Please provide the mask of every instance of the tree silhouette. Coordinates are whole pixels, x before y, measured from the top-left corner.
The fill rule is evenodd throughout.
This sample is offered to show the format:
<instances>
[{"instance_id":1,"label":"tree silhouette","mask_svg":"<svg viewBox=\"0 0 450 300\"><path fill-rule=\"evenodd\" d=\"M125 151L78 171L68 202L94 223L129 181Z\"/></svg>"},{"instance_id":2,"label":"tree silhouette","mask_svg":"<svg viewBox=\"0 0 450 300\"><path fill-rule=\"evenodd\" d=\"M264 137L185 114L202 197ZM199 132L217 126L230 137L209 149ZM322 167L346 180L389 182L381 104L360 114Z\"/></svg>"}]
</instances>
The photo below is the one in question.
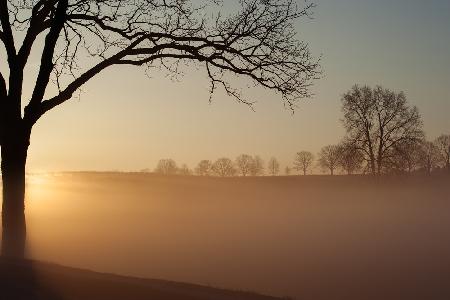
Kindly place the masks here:
<instances>
[{"instance_id":1,"label":"tree silhouette","mask_svg":"<svg viewBox=\"0 0 450 300\"><path fill-rule=\"evenodd\" d=\"M178 169L177 165L175 161L171 159L160 159L158 163L156 168L155 169L155 173L163 175L173 175L177 174L178 170Z\"/></svg>"},{"instance_id":2,"label":"tree silhouette","mask_svg":"<svg viewBox=\"0 0 450 300\"><path fill-rule=\"evenodd\" d=\"M338 166L341 152L339 146L335 145L329 145L322 148L319 154L319 158L318 162L320 167L324 169L329 170L331 175L334 175L334 171Z\"/></svg>"},{"instance_id":3,"label":"tree silhouette","mask_svg":"<svg viewBox=\"0 0 450 300\"><path fill-rule=\"evenodd\" d=\"M240 174L245 177L245 176L250 175L250 174L255 163L253 157L247 154L242 154L238 156L235 161L235 165L239 173Z\"/></svg>"},{"instance_id":4,"label":"tree silhouette","mask_svg":"<svg viewBox=\"0 0 450 300\"><path fill-rule=\"evenodd\" d=\"M306 176L307 171L310 167L312 164L314 160L314 155L310 152L306 151L302 151L297 153L294 162L294 168L298 171L302 171L304 176L305 174Z\"/></svg>"},{"instance_id":5,"label":"tree silhouette","mask_svg":"<svg viewBox=\"0 0 450 300\"><path fill-rule=\"evenodd\" d=\"M212 169L214 173L218 176L223 177L227 177L234 176L236 173L236 169L235 169L232 161L228 158L221 158L217 160L216 160L212 166Z\"/></svg>"},{"instance_id":6,"label":"tree silhouette","mask_svg":"<svg viewBox=\"0 0 450 300\"><path fill-rule=\"evenodd\" d=\"M185 164L183 164L178 170L178 174L186 176L189 176L193 174L192 170Z\"/></svg>"},{"instance_id":7,"label":"tree silhouette","mask_svg":"<svg viewBox=\"0 0 450 300\"><path fill-rule=\"evenodd\" d=\"M273 157L269 160L268 165L268 170L270 175L275 176L280 172L280 165L278 161L275 157Z\"/></svg>"},{"instance_id":8,"label":"tree silhouette","mask_svg":"<svg viewBox=\"0 0 450 300\"><path fill-rule=\"evenodd\" d=\"M440 159L440 154L438 149L434 143L427 141L423 141L421 144L421 148L419 156L419 163L421 167L425 170L427 174L431 174L432 171L438 166Z\"/></svg>"},{"instance_id":9,"label":"tree silhouette","mask_svg":"<svg viewBox=\"0 0 450 300\"><path fill-rule=\"evenodd\" d=\"M420 156L422 149L422 145L421 141L407 140L397 145L391 150L391 154L388 160L388 164L392 165L389 167L395 171L405 172L410 173L417 169L420 160Z\"/></svg>"},{"instance_id":10,"label":"tree silhouette","mask_svg":"<svg viewBox=\"0 0 450 300\"><path fill-rule=\"evenodd\" d=\"M264 162L262 158L259 156L257 155L253 157L253 163L250 170L250 175L255 176L260 176L264 174Z\"/></svg>"},{"instance_id":11,"label":"tree silhouette","mask_svg":"<svg viewBox=\"0 0 450 300\"><path fill-rule=\"evenodd\" d=\"M320 73L318 60L313 59L306 43L297 40L293 22L302 17L308 17L314 5L307 3L298 7L295 0L243 0L238 2L240 7L234 12L224 16L220 13L220 0L127 0L121 1L99 0L0 0L0 41L4 46L6 54L5 62L9 70L8 79L0 73L0 136L3 183L3 201L2 216L3 234L2 253L9 256L23 256L26 232L24 208L25 180L25 166L32 127L45 113L71 99L82 85L112 66L127 65L166 68L169 72L176 73L181 62L193 62L203 67L211 82L211 93L220 87L237 100L252 105L229 82L230 74L247 78L258 85L278 93L286 105L292 108L298 99L309 95L309 88L312 82ZM30 99L23 99L24 74L32 49L41 55L34 87ZM56 94L50 94L48 87L53 81L57 90Z\"/></svg>"},{"instance_id":12,"label":"tree silhouette","mask_svg":"<svg viewBox=\"0 0 450 300\"><path fill-rule=\"evenodd\" d=\"M364 160L364 158L360 150L359 150L351 143L344 141L339 144L339 152L340 150L339 159L339 165L341 169L347 173L347 175L350 175L357 171L361 169L361 166Z\"/></svg>"},{"instance_id":13,"label":"tree silhouette","mask_svg":"<svg viewBox=\"0 0 450 300\"><path fill-rule=\"evenodd\" d=\"M442 164L446 168L449 173L450 171L450 135L441 135L436 139L434 143L436 147L439 152Z\"/></svg>"},{"instance_id":14,"label":"tree silhouette","mask_svg":"<svg viewBox=\"0 0 450 300\"><path fill-rule=\"evenodd\" d=\"M287 166L286 165L285 171L285 175L288 176L291 174L291 168Z\"/></svg>"},{"instance_id":15,"label":"tree silhouette","mask_svg":"<svg viewBox=\"0 0 450 300\"><path fill-rule=\"evenodd\" d=\"M204 160L200 161L195 170L195 173L200 176L210 176L212 171L212 165L211 161L207 160Z\"/></svg>"},{"instance_id":16,"label":"tree silhouette","mask_svg":"<svg viewBox=\"0 0 450 300\"><path fill-rule=\"evenodd\" d=\"M363 154L368 164L370 170L372 174L381 174L389 157L392 153L392 149L397 145L406 141L419 141L423 138L422 123L417 107L409 107L405 96L403 92L397 93L383 88L379 86L373 89L366 86L361 87L356 84L352 89L345 94L342 98L344 117L343 121L347 132L347 139L353 143Z\"/></svg>"}]
</instances>

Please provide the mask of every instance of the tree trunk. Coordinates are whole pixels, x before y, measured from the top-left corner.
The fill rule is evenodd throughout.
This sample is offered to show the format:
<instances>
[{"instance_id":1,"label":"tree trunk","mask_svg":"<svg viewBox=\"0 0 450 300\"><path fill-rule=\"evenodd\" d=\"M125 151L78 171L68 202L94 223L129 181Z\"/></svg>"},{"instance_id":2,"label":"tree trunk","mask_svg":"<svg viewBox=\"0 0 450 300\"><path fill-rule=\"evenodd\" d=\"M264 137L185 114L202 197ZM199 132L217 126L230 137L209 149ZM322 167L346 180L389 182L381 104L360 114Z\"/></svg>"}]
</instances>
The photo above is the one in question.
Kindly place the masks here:
<instances>
[{"instance_id":1,"label":"tree trunk","mask_svg":"<svg viewBox=\"0 0 450 300\"><path fill-rule=\"evenodd\" d=\"M382 171L382 159L380 158L379 157L376 161L376 166L377 168L376 173L379 177L381 175Z\"/></svg>"},{"instance_id":2,"label":"tree trunk","mask_svg":"<svg viewBox=\"0 0 450 300\"><path fill-rule=\"evenodd\" d=\"M450 173L450 156L447 156L446 167L448 172ZM449 147L449 151L450 153L450 149Z\"/></svg>"},{"instance_id":3,"label":"tree trunk","mask_svg":"<svg viewBox=\"0 0 450 300\"><path fill-rule=\"evenodd\" d=\"M376 174L376 166L375 159L372 155L370 158L370 169L372 170L370 170L373 176L377 175Z\"/></svg>"},{"instance_id":4,"label":"tree trunk","mask_svg":"<svg viewBox=\"0 0 450 300\"><path fill-rule=\"evenodd\" d=\"M25 169L27 154L29 143L29 133L24 133L23 130L7 130L12 133L6 135L1 148L1 162L3 193L2 216L2 256L18 258L23 258L25 251L26 230L25 211L25 207L24 203L25 197Z\"/></svg>"}]
</instances>

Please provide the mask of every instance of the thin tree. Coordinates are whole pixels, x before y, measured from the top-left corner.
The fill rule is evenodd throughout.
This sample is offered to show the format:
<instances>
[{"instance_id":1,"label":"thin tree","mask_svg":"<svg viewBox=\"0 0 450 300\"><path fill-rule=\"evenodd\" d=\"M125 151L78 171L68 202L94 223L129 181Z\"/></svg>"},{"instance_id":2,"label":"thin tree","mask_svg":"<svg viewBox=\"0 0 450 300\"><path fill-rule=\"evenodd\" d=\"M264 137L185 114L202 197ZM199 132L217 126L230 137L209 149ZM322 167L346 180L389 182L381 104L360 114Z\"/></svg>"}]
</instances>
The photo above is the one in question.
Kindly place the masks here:
<instances>
[{"instance_id":1,"label":"thin tree","mask_svg":"<svg viewBox=\"0 0 450 300\"><path fill-rule=\"evenodd\" d=\"M280 172L280 165L278 161L275 157L272 157L268 162L268 170L270 175L275 176Z\"/></svg>"},{"instance_id":2,"label":"thin tree","mask_svg":"<svg viewBox=\"0 0 450 300\"><path fill-rule=\"evenodd\" d=\"M242 154L237 157L235 161L235 165L240 175L244 176L250 175L250 174L255 163L253 157L247 154Z\"/></svg>"},{"instance_id":3,"label":"thin tree","mask_svg":"<svg viewBox=\"0 0 450 300\"><path fill-rule=\"evenodd\" d=\"M309 3L298 6L295 0L264 1L256 0L238 1L240 7L227 15L220 14L220 1L195 0L136 0L114 1L80 0L37 0L33 1L13 0L0 0L0 42L4 47L6 55L1 57L8 68L8 79L0 73L0 136L3 182L3 199L2 216L3 234L2 253L8 256L23 256L26 232L24 208L26 158L33 125L47 112L71 99L84 84L111 67L127 65L136 66L146 66L148 70L167 69L170 74L179 74L179 63L191 62L203 67L211 83L211 93L221 87L230 96L243 103L252 104L238 90L230 85L230 75L246 78L263 87L278 93L287 106L293 108L298 99L308 96L311 83L320 75L319 62L311 56L307 43L298 40L293 24L297 19L309 16L314 5ZM23 98L24 74L32 51L41 55L33 90L30 98ZM48 86L54 82L57 92L52 94Z\"/></svg>"},{"instance_id":4,"label":"thin tree","mask_svg":"<svg viewBox=\"0 0 450 300\"><path fill-rule=\"evenodd\" d=\"M193 174L192 170L185 164L184 164L179 168L177 173L184 176L189 176Z\"/></svg>"},{"instance_id":5,"label":"thin tree","mask_svg":"<svg viewBox=\"0 0 450 300\"><path fill-rule=\"evenodd\" d=\"M397 93L383 88L379 86L373 89L367 86L361 87L356 85L342 97L342 109L344 113L343 123L347 132L347 139L353 143L363 154L368 164L371 174L381 174L392 149L400 143L407 141L419 141L423 138L422 121L417 108L408 106L405 94L403 92Z\"/></svg>"},{"instance_id":6,"label":"thin tree","mask_svg":"<svg viewBox=\"0 0 450 300\"><path fill-rule=\"evenodd\" d=\"M338 167L341 153L339 146L335 145L329 145L324 147L323 147L319 153L319 157L318 162L320 167L325 170L329 170L331 175L334 175L334 170Z\"/></svg>"},{"instance_id":7,"label":"thin tree","mask_svg":"<svg viewBox=\"0 0 450 300\"><path fill-rule=\"evenodd\" d=\"M212 171L212 165L211 161L207 160L201 160L198 164L195 170L195 173L200 176L210 176Z\"/></svg>"},{"instance_id":8,"label":"thin tree","mask_svg":"<svg viewBox=\"0 0 450 300\"><path fill-rule=\"evenodd\" d=\"M311 167L314 160L314 155L310 152L306 151L302 151L297 153L294 162L294 168L298 171L302 171L304 176L305 175L306 175L309 168Z\"/></svg>"},{"instance_id":9,"label":"thin tree","mask_svg":"<svg viewBox=\"0 0 450 300\"><path fill-rule=\"evenodd\" d=\"M288 176L291 174L291 168L288 166L286 166L285 171L285 175Z\"/></svg>"},{"instance_id":10,"label":"thin tree","mask_svg":"<svg viewBox=\"0 0 450 300\"><path fill-rule=\"evenodd\" d=\"M160 159L155 169L155 173L163 175L173 175L177 174L178 170L178 168L176 162L172 159Z\"/></svg>"},{"instance_id":11,"label":"thin tree","mask_svg":"<svg viewBox=\"0 0 450 300\"><path fill-rule=\"evenodd\" d=\"M450 135L441 135L436 139L434 143L438 151L439 151L441 162L448 172L450 172Z\"/></svg>"},{"instance_id":12,"label":"thin tree","mask_svg":"<svg viewBox=\"0 0 450 300\"><path fill-rule=\"evenodd\" d=\"M233 176L236 174L236 170L232 161L228 158L220 158L214 162L212 166L212 171L213 171L215 175L222 177L228 177Z\"/></svg>"},{"instance_id":13,"label":"thin tree","mask_svg":"<svg viewBox=\"0 0 450 300\"><path fill-rule=\"evenodd\" d=\"M435 144L429 141L423 141L421 145L421 150L419 156L419 163L421 167L425 170L427 174L431 174L434 169L439 165L440 158L440 154Z\"/></svg>"},{"instance_id":14,"label":"thin tree","mask_svg":"<svg viewBox=\"0 0 450 300\"><path fill-rule=\"evenodd\" d=\"M253 163L250 170L250 175L253 176L260 176L264 174L264 162L262 158L260 156L256 155L253 158Z\"/></svg>"}]
</instances>

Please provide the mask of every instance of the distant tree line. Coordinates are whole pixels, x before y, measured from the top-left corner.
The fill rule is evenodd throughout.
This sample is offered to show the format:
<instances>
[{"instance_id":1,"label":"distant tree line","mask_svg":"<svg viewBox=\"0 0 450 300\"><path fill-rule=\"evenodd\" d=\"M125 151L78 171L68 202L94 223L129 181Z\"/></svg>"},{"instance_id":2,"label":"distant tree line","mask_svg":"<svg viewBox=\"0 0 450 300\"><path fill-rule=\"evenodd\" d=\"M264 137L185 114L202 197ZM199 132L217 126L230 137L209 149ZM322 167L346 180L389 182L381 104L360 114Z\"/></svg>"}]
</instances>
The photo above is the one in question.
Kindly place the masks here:
<instances>
[{"instance_id":1,"label":"distant tree line","mask_svg":"<svg viewBox=\"0 0 450 300\"><path fill-rule=\"evenodd\" d=\"M450 175L450 135L446 134L441 135L433 141L426 140L423 128L423 123L417 107L408 105L405 94L392 91L379 86L374 88L356 85L341 97L343 117L342 121L346 133L340 143L323 147L315 158L314 154L308 151L300 151L296 153L292 166L285 166L284 175L290 175L293 169L303 175L310 174L316 166L323 171L333 175L337 173L350 175L355 173L376 175L391 174L402 174L420 172L429 174L445 169ZM266 164L259 156L253 156L246 154L240 154L234 161L226 157L220 158L215 161L201 160L193 171L183 164L180 169L172 159L161 159L155 169L156 173L168 175L188 175L228 177L235 176L257 176L266 175L275 176L280 174L280 164L275 157L270 158Z\"/></svg>"},{"instance_id":2,"label":"distant tree line","mask_svg":"<svg viewBox=\"0 0 450 300\"><path fill-rule=\"evenodd\" d=\"M224 157L218 159L214 161L206 160L201 160L193 171L184 164L180 169L173 159L161 159L158 163L154 173L165 175L188 175L209 176L229 177L234 176L260 176L265 174L265 170L264 161L258 156L253 156L246 154L240 154L233 162L231 159ZM279 163L274 157L269 161L268 172L273 175L277 175L279 171Z\"/></svg>"}]
</instances>

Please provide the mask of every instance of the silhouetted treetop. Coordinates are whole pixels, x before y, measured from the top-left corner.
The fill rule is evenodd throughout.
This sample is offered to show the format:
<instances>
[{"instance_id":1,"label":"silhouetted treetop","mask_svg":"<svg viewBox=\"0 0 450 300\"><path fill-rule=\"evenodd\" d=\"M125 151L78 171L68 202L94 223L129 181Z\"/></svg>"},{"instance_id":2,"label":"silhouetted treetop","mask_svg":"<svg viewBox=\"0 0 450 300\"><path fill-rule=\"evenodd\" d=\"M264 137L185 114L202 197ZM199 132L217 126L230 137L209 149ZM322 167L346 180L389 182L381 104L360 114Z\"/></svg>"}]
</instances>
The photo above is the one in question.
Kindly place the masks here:
<instances>
[{"instance_id":1,"label":"silhouetted treetop","mask_svg":"<svg viewBox=\"0 0 450 300\"><path fill-rule=\"evenodd\" d=\"M448 170L446 171L450 171L450 135L441 134L438 138L437 137L434 143L435 143L436 147L439 152L442 165Z\"/></svg>"},{"instance_id":2,"label":"silhouetted treetop","mask_svg":"<svg viewBox=\"0 0 450 300\"><path fill-rule=\"evenodd\" d=\"M307 96L310 84L320 73L318 61L312 57L306 43L297 40L293 23L297 18L310 16L314 4L305 4L300 7L292 0L273 1L247 0L235 1L241 8L226 16L220 15L221 1L140 0L126 1L59 0L47 1L12 1L2 3L0 9L2 27L0 37L6 48L10 67L22 68L26 63L33 45L40 34L46 34L37 81L26 115L33 123L46 111L70 99L81 86L101 71L113 65L142 65L162 67L177 74L180 61L197 61L204 66L211 82L211 93L220 86L230 95L242 102L248 103L237 89L232 88L226 80L227 73L246 76L260 85L280 93L288 105L292 106L295 100ZM58 95L42 101L52 73L59 91ZM13 34L14 30L26 31L22 46L16 49ZM87 66L80 58L87 55L91 57Z\"/></svg>"},{"instance_id":3,"label":"silhouetted treetop","mask_svg":"<svg viewBox=\"0 0 450 300\"><path fill-rule=\"evenodd\" d=\"M268 162L268 170L270 175L275 176L279 173L280 169L280 165L278 161L275 157L271 157Z\"/></svg>"},{"instance_id":4,"label":"silhouetted treetop","mask_svg":"<svg viewBox=\"0 0 450 300\"><path fill-rule=\"evenodd\" d=\"M379 174L385 171L386 164L392 156L395 147L404 142L418 142L423 138L422 121L419 113L417 107L410 107L403 92L398 93L384 88L380 86L373 88L355 85L350 91L343 95L342 100L342 108L344 115L343 123L347 132L347 140L351 142L355 147L363 153L372 174Z\"/></svg>"},{"instance_id":5,"label":"silhouetted treetop","mask_svg":"<svg viewBox=\"0 0 450 300\"><path fill-rule=\"evenodd\" d=\"M163 175L173 175L177 174L178 168L176 162L172 159L160 159L155 169L155 173Z\"/></svg>"},{"instance_id":6,"label":"silhouetted treetop","mask_svg":"<svg viewBox=\"0 0 450 300\"><path fill-rule=\"evenodd\" d=\"M364 160L364 156L360 150L351 142L344 140L339 145L339 167L349 175L353 174L355 172L360 170L362 166Z\"/></svg>"},{"instance_id":7,"label":"silhouetted treetop","mask_svg":"<svg viewBox=\"0 0 450 300\"><path fill-rule=\"evenodd\" d=\"M233 176L237 173L233 163L230 158L225 158L220 158L215 161L212 166L212 171L213 171L215 175L222 177L228 177Z\"/></svg>"},{"instance_id":8,"label":"silhouetted treetop","mask_svg":"<svg viewBox=\"0 0 450 300\"><path fill-rule=\"evenodd\" d=\"M303 171L303 175L306 175L307 171L310 167L312 164L314 160L314 156L311 152L307 151L301 151L296 154L294 162L294 168L298 171Z\"/></svg>"},{"instance_id":9,"label":"silhouetted treetop","mask_svg":"<svg viewBox=\"0 0 450 300\"><path fill-rule=\"evenodd\" d=\"M341 152L339 146L335 145L329 145L324 147L323 147L319 153L318 163L321 168L327 170L329 170L331 175L334 175L334 171L338 166L340 158Z\"/></svg>"},{"instance_id":10,"label":"silhouetted treetop","mask_svg":"<svg viewBox=\"0 0 450 300\"><path fill-rule=\"evenodd\" d=\"M210 176L212 172L212 162L209 160L201 160L198 164L195 170L195 173L200 176Z\"/></svg>"},{"instance_id":11,"label":"silhouetted treetop","mask_svg":"<svg viewBox=\"0 0 450 300\"><path fill-rule=\"evenodd\" d=\"M421 142L421 148L419 154L419 165L429 174L437 167L438 167L440 159L440 155L439 150L435 144L429 141L425 140Z\"/></svg>"}]
</instances>

